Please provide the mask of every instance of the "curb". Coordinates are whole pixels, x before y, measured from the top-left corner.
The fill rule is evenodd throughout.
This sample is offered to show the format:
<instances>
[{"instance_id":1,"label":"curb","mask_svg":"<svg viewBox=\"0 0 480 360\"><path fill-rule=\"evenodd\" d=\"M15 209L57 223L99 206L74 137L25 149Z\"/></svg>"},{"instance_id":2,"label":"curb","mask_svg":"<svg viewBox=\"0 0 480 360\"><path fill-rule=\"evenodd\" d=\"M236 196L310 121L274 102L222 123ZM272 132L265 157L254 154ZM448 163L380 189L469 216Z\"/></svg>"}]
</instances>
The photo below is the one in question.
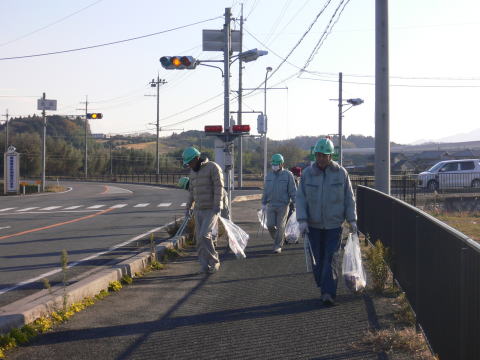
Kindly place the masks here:
<instances>
[{"instance_id":1,"label":"curb","mask_svg":"<svg viewBox=\"0 0 480 360\"><path fill-rule=\"evenodd\" d=\"M14 302L0 308L0 334L5 334L14 328L18 328L30 323L43 316L48 315L57 309L62 308L64 299L63 288L59 287L53 291L43 290ZM120 281L125 274L134 277L135 273L142 272L152 261L151 252L147 251L138 254L127 260L121 262L108 269L103 270L96 274L81 280L76 283L66 287L67 305L68 306L81 301L86 298L96 296L100 291L108 289L110 283L114 281ZM161 258L167 249L174 248L176 249L184 247L186 236L180 236L171 239L156 246L157 258Z\"/></svg>"}]
</instances>

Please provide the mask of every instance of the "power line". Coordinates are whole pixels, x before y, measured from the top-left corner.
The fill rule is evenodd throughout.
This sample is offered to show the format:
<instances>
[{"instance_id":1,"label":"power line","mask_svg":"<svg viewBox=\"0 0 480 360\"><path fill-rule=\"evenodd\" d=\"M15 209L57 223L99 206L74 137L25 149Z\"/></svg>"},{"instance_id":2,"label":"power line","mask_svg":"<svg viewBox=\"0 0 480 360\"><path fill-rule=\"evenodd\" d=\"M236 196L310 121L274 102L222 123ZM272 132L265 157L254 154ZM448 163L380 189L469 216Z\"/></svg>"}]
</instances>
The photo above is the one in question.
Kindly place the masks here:
<instances>
[{"instance_id":1,"label":"power line","mask_svg":"<svg viewBox=\"0 0 480 360\"><path fill-rule=\"evenodd\" d=\"M218 17L208 19L185 25L161 31L153 33L127 39L105 43L73 49L44 53L28 55L9 57L0 58L0 60L10 60L28 58L44 56L53 55L64 53L74 52L96 48L113 45L141 39L182 29L203 23L218 19L223 17Z\"/></svg>"},{"instance_id":2,"label":"power line","mask_svg":"<svg viewBox=\"0 0 480 360\"><path fill-rule=\"evenodd\" d=\"M70 14L52 23L46 25L40 28L23 35L17 38L11 40L4 43L0 44L0 48L1 47L19 40L41 31L45 29L63 21L87 9L99 3L104 0L99 0L95 2Z\"/></svg>"}]
</instances>

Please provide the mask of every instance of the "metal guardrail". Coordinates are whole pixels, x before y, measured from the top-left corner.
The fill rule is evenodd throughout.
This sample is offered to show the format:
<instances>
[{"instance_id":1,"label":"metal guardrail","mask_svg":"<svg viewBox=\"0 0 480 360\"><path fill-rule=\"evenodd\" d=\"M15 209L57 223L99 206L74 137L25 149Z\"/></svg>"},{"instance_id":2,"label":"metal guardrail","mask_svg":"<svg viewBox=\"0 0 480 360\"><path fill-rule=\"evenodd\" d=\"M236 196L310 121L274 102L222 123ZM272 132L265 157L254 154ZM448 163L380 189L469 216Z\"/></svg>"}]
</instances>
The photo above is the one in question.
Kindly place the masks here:
<instances>
[{"instance_id":1,"label":"metal guardrail","mask_svg":"<svg viewBox=\"0 0 480 360\"><path fill-rule=\"evenodd\" d=\"M368 235L372 241L380 240L391 251L391 269L394 277L403 289L432 347L442 360L456 359L469 360L480 360L480 245L458 231L420 210L400 200L370 188L359 185L356 190L357 194L358 226L361 232Z\"/></svg>"}]
</instances>

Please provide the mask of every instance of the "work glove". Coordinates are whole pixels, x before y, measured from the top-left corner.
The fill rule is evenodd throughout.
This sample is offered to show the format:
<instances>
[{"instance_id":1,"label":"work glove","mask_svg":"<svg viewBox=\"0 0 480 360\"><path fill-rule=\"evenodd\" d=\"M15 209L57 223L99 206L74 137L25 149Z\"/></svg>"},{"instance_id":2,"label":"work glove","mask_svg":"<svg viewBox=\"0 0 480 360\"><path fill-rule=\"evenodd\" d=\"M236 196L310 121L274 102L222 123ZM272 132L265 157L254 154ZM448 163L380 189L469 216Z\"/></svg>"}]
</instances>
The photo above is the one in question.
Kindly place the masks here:
<instances>
[{"instance_id":1,"label":"work glove","mask_svg":"<svg viewBox=\"0 0 480 360\"><path fill-rule=\"evenodd\" d=\"M293 213L295 210L295 205L294 203L290 203L289 205L289 209L290 213Z\"/></svg>"},{"instance_id":2,"label":"work glove","mask_svg":"<svg viewBox=\"0 0 480 360\"><path fill-rule=\"evenodd\" d=\"M219 206L215 206L213 209L213 211L215 215L219 215L221 210Z\"/></svg>"},{"instance_id":3,"label":"work glove","mask_svg":"<svg viewBox=\"0 0 480 360\"><path fill-rule=\"evenodd\" d=\"M308 233L309 233L308 225L307 221L303 220L299 221L299 231L301 236L303 236Z\"/></svg>"},{"instance_id":4,"label":"work glove","mask_svg":"<svg viewBox=\"0 0 480 360\"><path fill-rule=\"evenodd\" d=\"M186 209L185 213L185 217L190 217L191 213L192 210L190 209Z\"/></svg>"},{"instance_id":5,"label":"work glove","mask_svg":"<svg viewBox=\"0 0 480 360\"><path fill-rule=\"evenodd\" d=\"M262 204L262 210L264 213L267 209L267 204Z\"/></svg>"},{"instance_id":6,"label":"work glove","mask_svg":"<svg viewBox=\"0 0 480 360\"><path fill-rule=\"evenodd\" d=\"M356 221L353 221L349 223L351 231L354 234L358 234L358 229Z\"/></svg>"}]
</instances>

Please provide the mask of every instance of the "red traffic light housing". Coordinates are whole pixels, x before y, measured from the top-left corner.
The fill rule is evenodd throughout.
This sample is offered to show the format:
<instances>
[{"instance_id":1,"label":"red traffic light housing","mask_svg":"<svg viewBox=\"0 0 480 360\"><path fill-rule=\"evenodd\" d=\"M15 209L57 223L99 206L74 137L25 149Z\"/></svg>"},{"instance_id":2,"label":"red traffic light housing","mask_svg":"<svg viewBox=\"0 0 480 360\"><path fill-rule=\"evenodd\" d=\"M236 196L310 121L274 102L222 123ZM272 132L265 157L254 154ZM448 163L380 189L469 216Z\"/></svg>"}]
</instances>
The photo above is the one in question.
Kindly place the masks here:
<instances>
[{"instance_id":1,"label":"red traffic light housing","mask_svg":"<svg viewBox=\"0 0 480 360\"><path fill-rule=\"evenodd\" d=\"M160 62L163 67L168 70L173 69L181 70L186 69L195 69L198 63L196 59L191 56L164 56L160 58Z\"/></svg>"},{"instance_id":2,"label":"red traffic light housing","mask_svg":"<svg viewBox=\"0 0 480 360\"><path fill-rule=\"evenodd\" d=\"M204 131L207 133L222 133L223 129L224 128L220 125L207 125L204 127Z\"/></svg>"},{"instance_id":3,"label":"red traffic light housing","mask_svg":"<svg viewBox=\"0 0 480 360\"><path fill-rule=\"evenodd\" d=\"M250 125L233 125L232 130L233 133L249 133L250 131Z\"/></svg>"},{"instance_id":4,"label":"red traffic light housing","mask_svg":"<svg viewBox=\"0 0 480 360\"><path fill-rule=\"evenodd\" d=\"M101 113L87 113L87 119L101 119L103 118L103 114Z\"/></svg>"}]
</instances>

